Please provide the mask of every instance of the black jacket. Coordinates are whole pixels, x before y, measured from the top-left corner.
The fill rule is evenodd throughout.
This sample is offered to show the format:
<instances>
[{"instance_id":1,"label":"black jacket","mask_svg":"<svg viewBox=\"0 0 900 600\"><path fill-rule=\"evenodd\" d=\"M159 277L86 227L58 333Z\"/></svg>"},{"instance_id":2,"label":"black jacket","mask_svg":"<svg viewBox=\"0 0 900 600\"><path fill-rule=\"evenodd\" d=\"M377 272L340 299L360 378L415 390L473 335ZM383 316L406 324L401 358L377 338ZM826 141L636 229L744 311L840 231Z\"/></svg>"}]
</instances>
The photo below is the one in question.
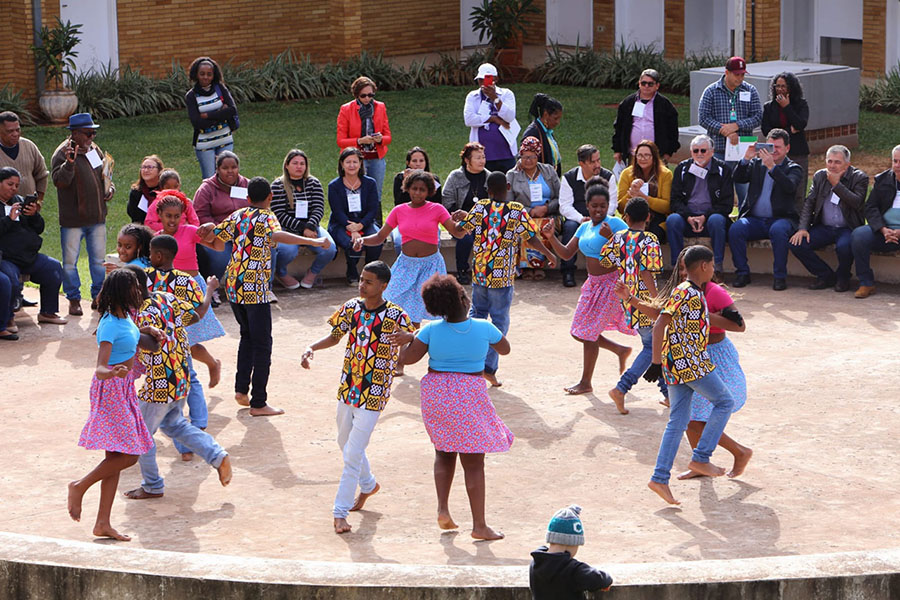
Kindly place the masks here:
<instances>
[{"instance_id":1,"label":"black jacket","mask_svg":"<svg viewBox=\"0 0 900 600\"><path fill-rule=\"evenodd\" d=\"M3 260L7 260L20 267L30 266L37 257L42 244L42 238L40 237L44 230L45 224L39 212L29 217L21 214L16 222L5 216L5 210L0 202L0 243L0 252ZM10 205L23 201L22 196L15 196L10 201Z\"/></svg>"},{"instance_id":2,"label":"black jacket","mask_svg":"<svg viewBox=\"0 0 900 600\"><path fill-rule=\"evenodd\" d=\"M789 156L805 156L810 154L809 147L805 135L805 130L809 116L809 107L807 101L801 98L792 101L783 109L774 99L764 104L761 125L762 134L767 136L769 131L775 128L781 128L780 111L784 111L787 118L788 124L784 129L790 134L790 149ZM798 130L795 134L791 130L791 126Z\"/></svg>"},{"instance_id":3,"label":"black jacket","mask_svg":"<svg viewBox=\"0 0 900 600\"><path fill-rule=\"evenodd\" d=\"M771 201L773 218L786 218L792 221L795 228L798 224L799 216L796 211L795 199L796 195L796 189L803 177L803 168L786 157L782 162L774 167L771 173L774 183L771 194ZM755 203L759 198L763 185L763 179L768 171L760 158L754 158L747 163L740 161L734 170L733 179L735 183L749 183L749 190L743 203L739 205L739 218L749 216Z\"/></svg>"},{"instance_id":4,"label":"black jacket","mask_svg":"<svg viewBox=\"0 0 900 600\"><path fill-rule=\"evenodd\" d=\"M561 149L560 152L560 162L555 165L553 163L552 151L546 134L542 126L535 120L524 130L520 137L520 141L528 137L536 137L541 141L542 147L542 154L539 158L539 162L551 165L555 167L558 176L562 175L561 160Z\"/></svg>"},{"instance_id":5,"label":"black jacket","mask_svg":"<svg viewBox=\"0 0 900 600\"><path fill-rule=\"evenodd\" d=\"M548 546L542 546L530 554L533 558L529 572L529 582L533 600L583 600L585 591L593 591L607 588L613 584L612 578L604 572L572 558L568 552L556 553L548 553Z\"/></svg>"},{"instance_id":6,"label":"black jacket","mask_svg":"<svg viewBox=\"0 0 900 600\"><path fill-rule=\"evenodd\" d=\"M868 188L868 174L849 165L847 170L841 177L837 185L833 187L827 177L827 169L821 169L814 174L812 186L804 202L801 212L799 224L800 229L807 230L812 226L820 223L822 218L822 209L825 203L830 201L833 192L841 199L839 206L848 228L855 228L864 224L864 206Z\"/></svg>"},{"instance_id":7,"label":"black jacket","mask_svg":"<svg viewBox=\"0 0 900 600\"><path fill-rule=\"evenodd\" d=\"M707 166L708 172L705 180L700 180L701 184L707 184L712 207L705 216L708 217L712 214L720 214L728 218L734 206L734 188L732 178L732 169L723 161L713 157ZM670 201L670 212L679 214L684 218L697 215L692 215L688 210L688 203L698 178L689 171L694 159L686 159L678 164L674 170Z\"/></svg>"},{"instance_id":8,"label":"black jacket","mask_svg":"<svg viewBox=\"0 0 900 600\"><path fill-rule=\"evenodd\" d=\"M139 224L143 224L146 218L146 212L142 209L139 206L143 194L140 189L131 189L129 193L129 198L127 204L126 211L132 222ZM157 190L152 190L148 198L148 208L156 198Z\"/></svg>"},{"instance_id":9,"label":"black jacket","mask_svg":"<svg viewBox=\"0 0 900 600\"><path fill-rule=\"evenodd\" d=\"M393 188L394 206L410 202L410 198L408 193L402 189L402 186L404 178L404 171L397 173L394 179ZM440 187L440 181L437 175L432 174L436 185L435 193L427 198L426 201L440 203L442 195Z\"/></svg>"},{"instance_id":10,"label":"black jacket","mask_svg":"<svg viewBox=\"0 0 900 600\"><path fill-rule=\"evenodd\" d=\"M880 232L881 229L886 226L883 216L892 206L897 192L897 182L891 169L889 169L875 176L873 186L868 199L865 205L865 217L870 227L876 232Z\"/></svg>"},{"instance_id":11,"label":"black jacket","mask_svg":"<svg viewBox=\"0 0 900 600\"><path fill-rule=\"evenodd\" d=\"M661 155L673 155L680 147L678 128L678 112L670 100L658 92L654 101L654 141L658 148ZM630 139L633 123L632 110L639 96L638 91L622 100L618 107L617 115L614 125L614 131L612 139L612 151L628 156L630 149Z\"/></svg>"}]
</instances>

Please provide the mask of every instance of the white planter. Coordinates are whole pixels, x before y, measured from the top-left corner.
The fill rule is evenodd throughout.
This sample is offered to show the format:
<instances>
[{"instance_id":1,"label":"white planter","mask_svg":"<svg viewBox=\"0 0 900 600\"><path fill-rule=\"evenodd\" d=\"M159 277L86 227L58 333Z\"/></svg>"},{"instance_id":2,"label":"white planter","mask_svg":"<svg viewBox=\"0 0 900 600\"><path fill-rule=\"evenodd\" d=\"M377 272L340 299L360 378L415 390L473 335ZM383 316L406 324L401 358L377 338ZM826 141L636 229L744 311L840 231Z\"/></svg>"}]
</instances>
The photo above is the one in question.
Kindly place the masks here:
<instances>
[{"instance_id":1,"label":"white planter","mask_svg":"<svg viewBox=\"0 0 900 600\"><path fill-rule=\"evenodd\" d=\"M77 110L78 100L74 91L68 90L60 91L46 91L39 97L39 105L44 115L54 124L67 124L70 116Z\"/></svg>"}]
</instances>

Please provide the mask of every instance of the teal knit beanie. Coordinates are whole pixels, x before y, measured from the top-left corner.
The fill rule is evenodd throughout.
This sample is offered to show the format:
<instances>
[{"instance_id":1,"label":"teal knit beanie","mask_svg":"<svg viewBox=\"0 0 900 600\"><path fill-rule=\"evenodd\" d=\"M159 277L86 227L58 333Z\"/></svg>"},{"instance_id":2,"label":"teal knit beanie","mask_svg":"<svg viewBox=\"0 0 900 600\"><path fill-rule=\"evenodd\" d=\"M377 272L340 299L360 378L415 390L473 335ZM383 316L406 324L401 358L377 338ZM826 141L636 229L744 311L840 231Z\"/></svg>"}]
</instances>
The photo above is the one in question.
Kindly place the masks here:
<instances>
[{"instance_id":1,"label":"teal knit beanie","mask_svg":"<svg viewBox=\"0 0 900 600\"><path fill-rule=\"evenodd\" d=\"M561 509L555 513L549 523L546 538L547 543L553 543L562 545L573 546L583 545L585 543L584 538L583 526L580 518L581 507L573 504L566 508Z\"/></svg>"}]
</instances>

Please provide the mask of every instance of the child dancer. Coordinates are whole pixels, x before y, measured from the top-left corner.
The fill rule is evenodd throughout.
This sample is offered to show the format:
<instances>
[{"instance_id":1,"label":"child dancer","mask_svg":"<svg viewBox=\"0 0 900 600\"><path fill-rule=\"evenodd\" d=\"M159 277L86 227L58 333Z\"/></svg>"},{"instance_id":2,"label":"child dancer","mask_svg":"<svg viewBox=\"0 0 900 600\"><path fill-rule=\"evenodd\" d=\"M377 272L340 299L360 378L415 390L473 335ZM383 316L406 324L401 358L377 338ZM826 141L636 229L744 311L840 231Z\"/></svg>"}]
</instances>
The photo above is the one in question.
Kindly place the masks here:
<instances>
[{"instance_id":1,"label":"child dancer","mask_svg":"<svg viewBox=\"0 0 900 600\"><path fill-rule=\"evenodd\" d=\"M92 535L111 538L121 541L129 541L130 537L120 533L110 525L110 514L121 471L133 465L141 455L153 447L153 441L140 413L134 385L136 373L132 368L141 333L128 314L140 308L142 301L138 280L133 273L125 269L116 269L108 274L98 296L98 309L101 315L96 334L99 353L90 391L91 408L89 418L81 433L78 445L90 450L103 449L106 457L89 473L82 478L68 484L68 513L73 520L80 521L83 495L94 483L101 482L100 503ZM155 335L160 333L147 329L145 333Z\"/></svg>"},{"instance_id":2,"label":"child dancer","mask_svg":"<svg viewBox=\"0 0 900 600\"><path fill-rule=\"evenodd\" d=\"M156 233L163 229L163 224L160 217L159 206L160 200L165 196L172 196L178 198L182 205L182 212L179 224L200 226L200 223L192 202L185 194L180 191L180 182L177 172L171 171L176 176L167 178L166 182L177 183L177 187L163 186L161 177L161 188L153 202L149 205L144 224Z\"/></svg>"},{"instance_id":3,"label":"child dancer","mask_svg":"<svg viewBox=\"0 0 900 600\"><path fill-rule=\"evenodd\" d=\"M488 318L505 335L509 328L509 310L512 302L518 252L521 240L527 240L527 244L547 257L549 268L556 266L553 255L540 240L535 224L522 204L517 202L506 202L509 185L503 173L495 172L487 178L487 187L490 198L477 200L468 213L460 210L453 214L454 220L459 221L462 228L474 234L474 277L470 316L478 318ZM487 351L484 368L484 377L493 386L498 387L503 384L496 377L499 359L496 351L492 348Z\"/></svg>"},{"instance_id":4,"label":"child dancer","mask_svg":"<svg viewBox=\"0 0 900 600\"><path fill-rule=\"evenodd\" d=\"M332 328L331 333L307 347L301 358L302 367L308 370L315 351L337 345L345 334L349 333L338 395L337 417L338 433L337 441L343 452L344 465L333 507L334 531L340 535L352 530L347 518L349 512L361 509L368 498L378 492L380 487L371 471L365 451L378 419L390 397L391 386L399 349L390 342L389 335L399 331L414 331L409 316L401 307L383 299L383 294L391 279L391 271L383 261L373 261L364 267L358 285L359 297L348 301L333 314L328 323ZM358 486L360 493L353 501Z\"/></svg>"},{"instance_id":5,"label":"child dancer","mask_svg":"<svg viewBox=\"0 0 900 600\"><path fill-rule=\"evenodd\" d=\"M580 250L585 256L588 277L584 284L576 307L570 332L571 336L583 344L583 369L581 379L577 384L563 389L572 395L592 392L592 377L600 347L617 355L619 364L619 373L624 372L627 359L631 352L630 348L614 342L603 336L604 331L617 331L634 336L634 332L625 319L621 304L612 293L618 275L616 267L601 267L600 262L601 251L614 232L627 229L626 223L619 218L608 216L609 192L607 187L593 184L584 192L590 219L580 225L567 245L561 244L554 234L556 224L551 219L544 224L543 231L561 260L569 260Z\"/></svg>"},{"instance_id":6,"label":"child dancer","mask_svg":"<svg viewBox=\"0 0 900 600\"><path fill-rule=\"evenodd\" d=\"M657 292L654 275L662 269L661 253L658 241L654 233L644 231L650 216L649 204L643 198L634 198L627 203L624 214L628 229L615 233L601 252L600 266L606 268L615 267L631 293L648 302ZM650 364L652 345L652 319L639 311L625 305L625 316L632 328L637 328L642 344L642 349L628 369L621 376L615 388L607 392L621 414L628 414L625 404L625 395L637 381ZM659 388L665 398L668 392L664 383L659 381Z\"/></svg>"},{"instance_id":7,"label":"child dancer","mask_svg":"<svg viewBox=\"0 0 900 600\"><path fill-rule=\"evenodd\" d=\"M698 391L714 405L688 467L694 472L713 477L724 475L725 470L711 463L710 458L729 419L733 405L732 396L716 371L707 351L709 321L706 301L702 291L714 274L713 252L705 246L692 246L686 249L683 261L688 278L672 291L653 327L652 363L643 377L650 382L656 381L663 375L668 386L670 404L669 419L661 441L656 466L648 487L670 504L681 504L673 497L668 484L671 470L681 439L690 419L691 396Z\"/></svg>"},{"instance_id":8,"label":"child dancer","mask_svg":"<svg viewBox=\"0 0 900 600\"><path fill-rule=\"evenodd\" d=\"M271 416L283 414L283 410L268 405L266 388L270 370L272 343L269 296L271 275L271 250L273 243L313 245L326 249L331 244L327 238L309 238L282 231L276 216L269 208L272 197L270 183L264 177L254 177L248 184L248 198L250 206L236 210L224 221L217 225L207 224L198 229L198 235L218 251L224 250L226 241L233 241L232 255L226 270L226 293L240 330L241 337L238 350L235 384L235 399L240 406L250 406L250 416Z\"/></svg>"}]
</instances>

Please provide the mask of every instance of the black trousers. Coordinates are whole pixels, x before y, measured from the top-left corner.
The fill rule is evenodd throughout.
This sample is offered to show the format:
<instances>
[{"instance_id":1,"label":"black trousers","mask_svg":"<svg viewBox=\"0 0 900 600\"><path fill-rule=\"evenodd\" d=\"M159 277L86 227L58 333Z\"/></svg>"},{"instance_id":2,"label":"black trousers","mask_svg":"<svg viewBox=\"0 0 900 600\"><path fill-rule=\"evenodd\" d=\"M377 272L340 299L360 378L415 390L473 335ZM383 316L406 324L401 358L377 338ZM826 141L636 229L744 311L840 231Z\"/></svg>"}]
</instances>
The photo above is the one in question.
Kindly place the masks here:
<instances>
[{"instance_id":1,"label":"black trousers","mask_svg":"<svg viewBox=\"0 0 900 600\"><path fill-rule=\"evenodd\" d=\"M235 393L250 394L250 405L254 408L266 407L267 395L266 389L270 371L272 343L272 323L270 303L254 304L239 304L231 302L231 307L240 328L240 340L238 350L235 380Z\"/></svg>"}]
</instances>

